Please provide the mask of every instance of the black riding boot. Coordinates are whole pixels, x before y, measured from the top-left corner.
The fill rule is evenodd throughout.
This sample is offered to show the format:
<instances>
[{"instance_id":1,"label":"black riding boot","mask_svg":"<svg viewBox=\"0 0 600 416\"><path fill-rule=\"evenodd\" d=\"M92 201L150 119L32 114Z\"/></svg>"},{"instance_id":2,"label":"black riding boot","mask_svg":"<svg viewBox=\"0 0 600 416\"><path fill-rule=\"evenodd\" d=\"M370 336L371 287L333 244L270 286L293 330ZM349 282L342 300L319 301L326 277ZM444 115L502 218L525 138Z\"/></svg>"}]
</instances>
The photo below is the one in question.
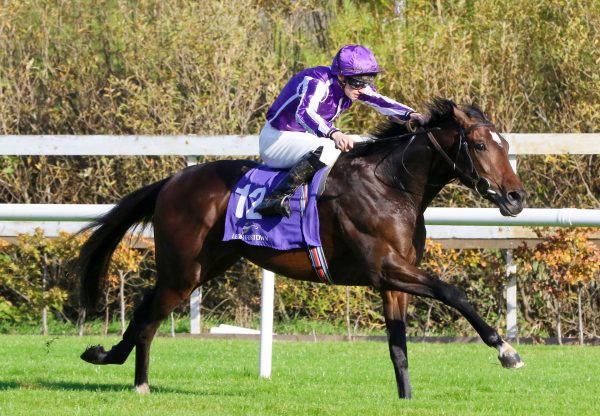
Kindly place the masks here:
<instances>
[{"instance_id":1,"label":"black riding boot","mask_svg":"<svg viewBox=\"0 0 600 416\"><path fill-rule=\"evenodd\" d=\"M327 164L320 161L319 157L322 151L322 146L308 153L290 169L272 192L264 198L262 202L254 210L264 216L284 215L289 218L291 215L291 210L289 200L298 187L310 180L314 174Z\"/></svg>"}]
</instances>

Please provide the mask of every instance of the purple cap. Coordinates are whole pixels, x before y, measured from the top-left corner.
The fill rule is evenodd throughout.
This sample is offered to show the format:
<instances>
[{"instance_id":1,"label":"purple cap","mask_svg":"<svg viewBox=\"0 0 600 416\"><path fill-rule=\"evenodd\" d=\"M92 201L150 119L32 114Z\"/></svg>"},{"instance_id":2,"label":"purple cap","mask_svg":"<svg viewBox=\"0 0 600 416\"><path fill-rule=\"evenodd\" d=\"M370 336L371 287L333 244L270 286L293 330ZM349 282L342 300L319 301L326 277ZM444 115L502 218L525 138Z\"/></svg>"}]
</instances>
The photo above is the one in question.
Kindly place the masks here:
<instances>
[{"instance_id":1,"label":"purple cap","mask_svg":"<svg viewBox=\"0 0 600 416\"><path fill-rule=\"evenodd\" d=\"M373 74L383 72L383 70L379 67L374 55L367 47L359 45L346 45L338 51L333 60L331 67L331 72L334 74L338 74L346 76L365 74Z\"/></svg>"}]
</instances>

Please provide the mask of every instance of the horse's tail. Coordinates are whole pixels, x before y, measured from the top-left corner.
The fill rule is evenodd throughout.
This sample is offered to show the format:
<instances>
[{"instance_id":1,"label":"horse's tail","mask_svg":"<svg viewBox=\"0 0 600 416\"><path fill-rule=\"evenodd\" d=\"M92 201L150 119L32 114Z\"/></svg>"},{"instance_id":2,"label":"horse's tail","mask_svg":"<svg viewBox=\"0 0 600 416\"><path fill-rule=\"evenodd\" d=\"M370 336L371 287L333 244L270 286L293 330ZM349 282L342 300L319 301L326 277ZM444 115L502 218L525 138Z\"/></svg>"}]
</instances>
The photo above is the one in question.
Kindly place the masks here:
<instances>
[{"instance_id":1,"label":"horse's tail","mask_svg":"<svg viewBox=\"0 0 600 416\"><path fill-rule=\"evenodd\" d=\"M80 233L90 229L96 229L82 247L77 262L77 270L80 277L81 289L81 302L84 307L90 308L96 305L99 298L102 280L105 278L113 252L129 228L133 225L141 222L145 225L151 220L155 209L155 204L158 194L169 178L166 178L128 194L113 208L109 212L97 219L80 231Z\"/></svg>"}]
</instances>

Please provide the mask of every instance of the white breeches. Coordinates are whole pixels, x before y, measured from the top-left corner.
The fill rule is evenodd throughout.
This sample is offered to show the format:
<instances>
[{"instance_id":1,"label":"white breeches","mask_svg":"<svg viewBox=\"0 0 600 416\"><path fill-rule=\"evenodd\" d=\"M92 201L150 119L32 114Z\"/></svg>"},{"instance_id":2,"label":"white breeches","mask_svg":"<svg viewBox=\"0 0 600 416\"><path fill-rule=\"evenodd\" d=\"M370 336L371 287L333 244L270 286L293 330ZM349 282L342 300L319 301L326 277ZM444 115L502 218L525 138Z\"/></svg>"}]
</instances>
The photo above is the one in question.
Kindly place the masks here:
<instances>
[{"instance_id":1,"label":"white breeches","mask_svg":"<svg viewBox=\"0 0 600 416\"><path fill-rule=\"evenodd\" d=\"M323 150L319 160L329 166L333 165L341 152L336 148L333 140L326 138L319 137L308 132L281 131L274 128L267 122L259 135L259 148L260 156L267 166L274 168L289 168L293 166L307 153L323 145Z\"/></svg>"}]
</instances>

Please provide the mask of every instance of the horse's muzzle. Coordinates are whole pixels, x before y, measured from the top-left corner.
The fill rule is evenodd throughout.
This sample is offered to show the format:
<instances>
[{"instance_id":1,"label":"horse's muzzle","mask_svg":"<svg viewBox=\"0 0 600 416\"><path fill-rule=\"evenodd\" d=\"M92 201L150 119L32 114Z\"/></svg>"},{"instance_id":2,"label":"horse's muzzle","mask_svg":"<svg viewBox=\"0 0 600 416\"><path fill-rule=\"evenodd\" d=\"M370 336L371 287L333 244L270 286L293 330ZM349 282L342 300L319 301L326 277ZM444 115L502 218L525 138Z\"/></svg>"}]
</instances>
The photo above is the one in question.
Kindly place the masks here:
<instances>
[{"instance_id":1,"label":"horse's muzzle","mask_svg":"<svg viewBox=\"0 0 600 416\"><path fill-rule=\"evenodd\" d=\"M503 216L515 216L522 212L527 194L524 189L514 189L512 190L506 191L492 196L493 202L499 207L500 211Z\"/></svg>"}]
</instances>

